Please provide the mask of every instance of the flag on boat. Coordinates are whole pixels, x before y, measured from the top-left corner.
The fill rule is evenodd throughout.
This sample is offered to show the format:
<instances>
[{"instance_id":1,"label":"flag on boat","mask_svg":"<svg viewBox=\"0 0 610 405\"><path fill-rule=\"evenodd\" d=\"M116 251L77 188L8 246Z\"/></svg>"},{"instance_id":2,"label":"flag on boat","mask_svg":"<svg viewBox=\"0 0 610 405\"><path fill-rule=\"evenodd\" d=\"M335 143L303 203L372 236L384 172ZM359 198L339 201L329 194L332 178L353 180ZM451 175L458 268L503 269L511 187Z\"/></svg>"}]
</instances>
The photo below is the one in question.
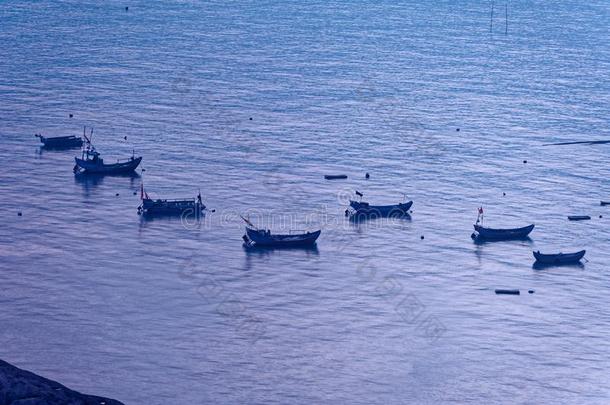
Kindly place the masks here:
<instances>
[{"instance_id":1,"label":"flag on boat","mask_svg":"<svg viewBox=\"0 0 610 405\"><path fill-rule=\"evenodd\" d=\"M363 197L363 193L360 192L356 190L355 193L357 195L361 197Z\"/></svg>"}]
</instances>

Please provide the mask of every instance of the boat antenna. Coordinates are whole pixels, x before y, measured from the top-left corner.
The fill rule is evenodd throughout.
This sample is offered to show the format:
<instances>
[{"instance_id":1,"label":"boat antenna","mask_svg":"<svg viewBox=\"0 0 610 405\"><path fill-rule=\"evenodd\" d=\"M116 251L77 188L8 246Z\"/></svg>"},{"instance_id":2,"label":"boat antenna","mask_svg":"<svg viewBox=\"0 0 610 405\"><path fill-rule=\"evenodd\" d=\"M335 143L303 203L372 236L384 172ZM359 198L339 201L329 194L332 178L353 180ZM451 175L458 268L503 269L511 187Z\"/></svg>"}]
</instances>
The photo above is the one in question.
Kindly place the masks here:
<instances>
[{"instance_id":1,"label":"boat antenna","mask_svg":"<svg viewBox=\"0 0 610 405\"><path fill-rule=\"evenodd\" d=\"M259 229L255 227L249 220L245 218L241 215L239 216L245 221L248 226L256 230L257 230Z\"/></svg>"}]
</instances>

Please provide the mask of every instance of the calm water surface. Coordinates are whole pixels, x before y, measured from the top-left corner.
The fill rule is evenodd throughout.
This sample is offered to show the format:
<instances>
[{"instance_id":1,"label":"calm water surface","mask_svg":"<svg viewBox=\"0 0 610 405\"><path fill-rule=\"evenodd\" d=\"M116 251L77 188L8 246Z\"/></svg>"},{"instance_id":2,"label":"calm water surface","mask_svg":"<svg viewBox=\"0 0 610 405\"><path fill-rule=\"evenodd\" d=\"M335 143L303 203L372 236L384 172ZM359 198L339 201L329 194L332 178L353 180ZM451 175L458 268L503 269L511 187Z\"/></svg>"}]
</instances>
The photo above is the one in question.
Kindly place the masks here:
<instances>
[{"instance_id":1,"label":"calm water surface","mask_svg":"<svg viewBox=\"0 0 610 405\"><path fill-rule=\"evenodd\" d=\"M344 1L340 2L152 1L114 2L5 1L0 4L0 341L0 357L84 392L114 397L130 404L261 403L607 403L610 399L610 323L608 270L610 213L598 200L610 198L609 145L542 146L549 142L610 139L610 5L607 1L509 2L509 27L505 36L504 4L496 4L493 33L489 32L490 3L474 1L403 2ZM71 171L76 151L41 151L33 134L78 135L84 125L94 128L94 142L107 161L129 156L134 148L143 157L144 172L135 177L75 178ZM244 226L237 214L247 214L260 225L282 228L324 228L317 249L248 253L240 245ZM142 221L136 213L141 182L153 197L195 196L199 187L211 212L200 222L173 220ZM412 218L353 223L343 217L347 197L357 188L370 202L395 203L406 193L414 201ZM529 240L475 245L469 237L479 205L486 209L486 223L493 226L537 225ZM587 248L585 266L533 270L531 250L573 251ZM536 294L495 296L494 288L534 289ZM591 214L592 221L571 224L565 217L572 214ZM327 173L348 173L347 181L324 181Z\"/></svg>"}]
</instances>

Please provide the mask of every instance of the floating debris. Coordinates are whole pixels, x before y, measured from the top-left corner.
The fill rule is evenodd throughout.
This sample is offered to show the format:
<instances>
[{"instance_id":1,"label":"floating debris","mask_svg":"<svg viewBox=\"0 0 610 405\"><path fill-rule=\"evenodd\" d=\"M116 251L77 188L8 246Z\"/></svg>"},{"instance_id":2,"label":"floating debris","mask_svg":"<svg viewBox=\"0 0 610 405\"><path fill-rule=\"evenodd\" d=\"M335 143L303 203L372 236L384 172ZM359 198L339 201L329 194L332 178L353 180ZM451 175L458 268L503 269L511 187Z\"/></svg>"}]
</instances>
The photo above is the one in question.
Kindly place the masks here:
<instances>
[{"instance_id":1,"label":"floating debris","mask_svg":"<svg viewBox=\"0 0 610 405\"><path fill-rule=\"evenodd\" d=\"M590 220L591 218L590 216L586 215L581 215L579 216L568 216L568 219L571 221L575 221Z\"/></svg>"},{"instance_id":2,"label":"floating debris","mask_svg":"<svg viewBox=\"0 0 610 405\"><path fill-rule=\"evenodd\" d=\"M532 294L536 291L532 290L528 290L529 295L530 294Z\"/></svg>"},{"instance_id":3,"label":"floating debris","mask_svg":"<svg viewBox=\"0 0 610 405\"><path fill-rule=\"evenodd\" d=\"M527 162L527 160L523 160L523 163L526 164Z\"/></svg>"},{"instance_id":4,"label":"floating debris","mask_svg":"<svg viewBox=\"0 0 610 405\"><path fill-rule=\"evenodd\" d=\"M22 216L22 212L20 211L16 214L21 217Z\"/></svg>"},{"instance_id":5,"label":"floating debris","mask_svg":"<svg viewBox=\"0 0 610 405\"><path fill-rule=\"evenodd\" d=\"M345 179L349 178L348 177L347 175L326 175L323 177L327 180Z\"/></svg>"},{"instance_id":6,"label":"floating debris","mask_svg":"<svg viewBox=\"0 0 610 405\"><path fill-rule=\"evenodd\" d=\"M114 194L117 196L119 196L119 193Z\"/></svg>"},{"instance_id":7,"label":"floating debris","mask_svg":"<svg viewBox=\"0 0 610 405\"><path fill-rule=\"evenodd\" d=\"M73 114L69 114L69 118L73 118Z\"/></svg>"},{"instance_id":8,"label":"floating debris","mask_svg":"<svg viewBox=\"0 0 610 405\"><path fill-rule=\"evenodd\" d=\"M496 289L495 292L496 294L515 295L520 295L520 290L516 289Z\"/></svg>"},{"instance_id":9,"label":"floating debris","mask_svg":"<svg viewBox=\"0 0 610 405\"><path fill-rule=\"evenodd\" d=\"M610 205L610 202L606 201L600 201L600 205L603 206L605 206Z\"/></svg>"},{"instance_id":10,"label":"floating debris","mask_svg":"<svg viewBox=\"0 0 610 405\"><path fill-rule=\"evenodd\" d=\"M423 240L424 240L424 235L421 235L420 239Z\"/></svg>"},{"instance_id":11,"label":"floating debris","mask_svg":"<svg viewBox=\"0 0 610 405\"><path fill-rule=\"evenodd\" d=\"M368 172L365 174L365 178L368 179L370 178L370 174Z\"/></svg>"},{"instance_id":12,"label":"floating debris","mask_svg":"<svg viewBox=\"0 0 610 405\"><path fill-rule=\"evenodd\" d=\"M543 146L556 146L567 145L584 144L591 145L602 144L606 144L610 143L610 140L596 140L592 141L577 141L565 142L555 143L543 144Z\"/></svg>"}]
</instances>

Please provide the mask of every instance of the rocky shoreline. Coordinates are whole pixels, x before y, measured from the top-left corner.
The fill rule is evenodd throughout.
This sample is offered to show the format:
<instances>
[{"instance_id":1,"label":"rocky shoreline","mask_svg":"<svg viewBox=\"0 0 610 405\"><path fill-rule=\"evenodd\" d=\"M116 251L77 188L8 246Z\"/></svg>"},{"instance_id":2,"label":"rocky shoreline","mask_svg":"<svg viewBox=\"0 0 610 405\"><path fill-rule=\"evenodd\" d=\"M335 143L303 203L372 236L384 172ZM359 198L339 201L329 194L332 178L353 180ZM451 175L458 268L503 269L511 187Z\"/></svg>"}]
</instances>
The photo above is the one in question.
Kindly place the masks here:
<instances>
[{"instance_id":1,"label":"rocky shoreline","mask_svg":"<svg viewBox=\"0 0 610 405\"><path fill-rule=\"evenodd\" d=\"M116 400L90 395L82 394L72 390L58 383L25 370L20 369L6 362L0 360L0 405L125 405Z\"/></svg>"}]
</instances>

